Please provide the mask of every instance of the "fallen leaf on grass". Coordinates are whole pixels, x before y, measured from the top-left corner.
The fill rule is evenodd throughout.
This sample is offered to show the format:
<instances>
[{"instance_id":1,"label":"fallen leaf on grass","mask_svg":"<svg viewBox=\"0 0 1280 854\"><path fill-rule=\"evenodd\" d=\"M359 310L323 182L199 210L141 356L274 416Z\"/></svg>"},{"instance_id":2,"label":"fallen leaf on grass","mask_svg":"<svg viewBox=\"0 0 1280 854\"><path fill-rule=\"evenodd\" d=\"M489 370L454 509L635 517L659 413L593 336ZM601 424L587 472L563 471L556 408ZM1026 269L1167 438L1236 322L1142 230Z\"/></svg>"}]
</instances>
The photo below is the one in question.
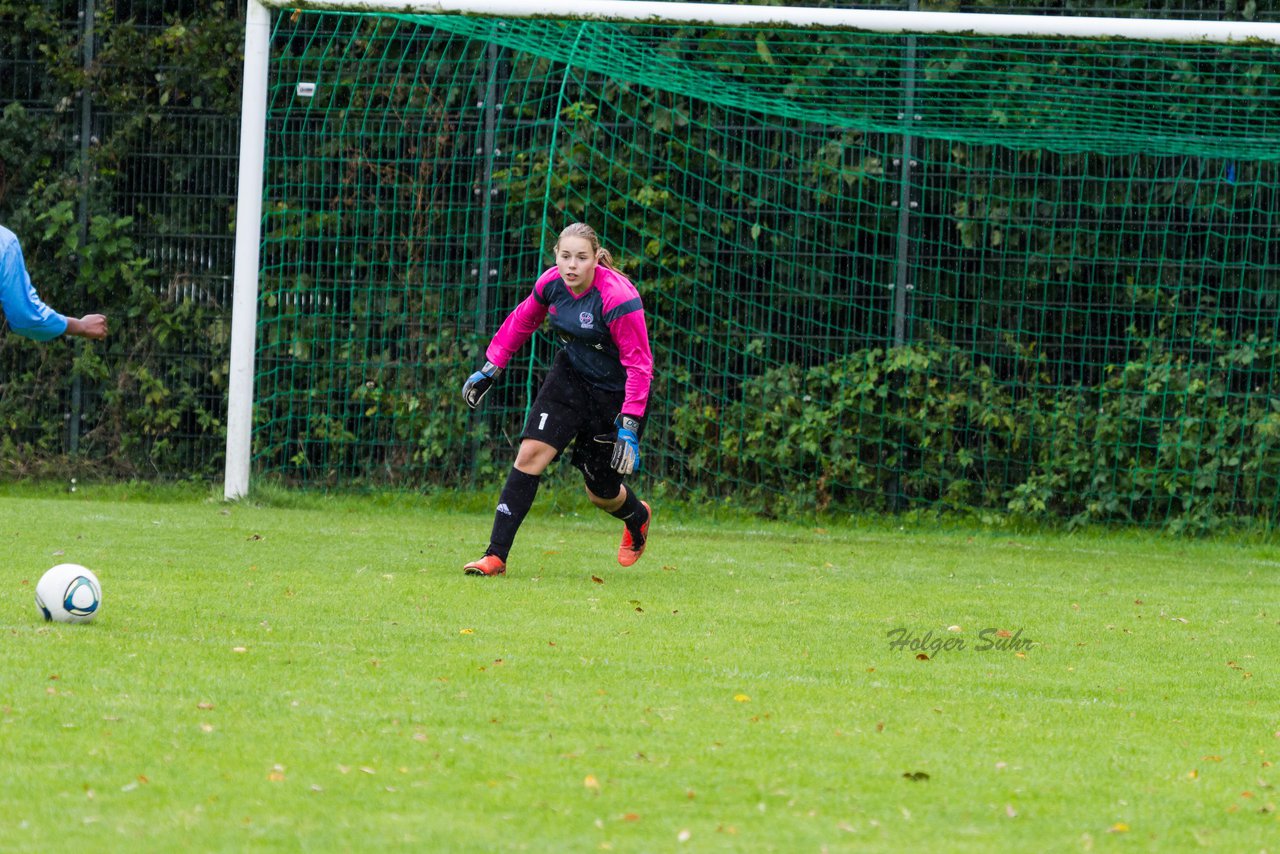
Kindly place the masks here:
<instances>
[{"instance_id":1,"label":"fallen leaf on grass","mask_svg":"<svg viewBox=\"0 0 1280 854\"><path fill-rule=\"evenodd\" d=\"M603 584L604 580L598 576L592 575L591 578L592 582L599 584Z\"/></svg>"},{"instance_id":2,"label":"fallen leaf on grass","mask_svg":"<svg viewBox=\"0 0 1280 854\"><path fill-rule=\"evenodd\" d=\"M1109 827L1107 833L1125 833L1129 832L1130 828L1126 823L1118 822Z\"/></svg>"},{"instance_id":3,"label":"fallen leaf on grass","mask_svg":"<svg viewBox=\"0 0 1280 854\"><path fill-rule=\"evenodd\" d=\"M585 788L598 792L600 789L600 783L594 775L587 775L584 779L583 784Z\"/></svg>"},{"instance_id":4,"label":"fallen leaf on grass","mask_svg":"<svg viewBox=\"0 0 1280 854\"><path fill-rule=\"evenodd\" d=\"M750 702L751 698L745 694L740 693L735 695L733 699L737 702L742 703Z\"/></svg>"},{"instance_id":5,"label":"fallen leaf on grass","mask_svg":"<svg viewBox=\"0 0 1280 854\"><path fill-rule=\"evenodd\" d=\"M460 630L460 635L470 635L474 634L474 629L468 628L464 628Z\"/></svg>"}]
</instances>

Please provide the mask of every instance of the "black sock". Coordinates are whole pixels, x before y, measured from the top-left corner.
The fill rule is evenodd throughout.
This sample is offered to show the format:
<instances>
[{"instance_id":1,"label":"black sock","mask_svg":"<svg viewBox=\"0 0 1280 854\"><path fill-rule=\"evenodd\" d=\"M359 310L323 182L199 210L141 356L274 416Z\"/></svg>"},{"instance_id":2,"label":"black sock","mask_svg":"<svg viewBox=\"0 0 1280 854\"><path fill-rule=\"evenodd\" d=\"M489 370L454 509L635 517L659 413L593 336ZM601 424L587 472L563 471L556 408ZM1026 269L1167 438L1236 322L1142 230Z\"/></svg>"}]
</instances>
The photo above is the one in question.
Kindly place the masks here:
<instances>
[{"instance_id":1,"label":"black sock","mask_svg":"<svg viewBox=\"0 0 1280 854\"><path fill-rule=\"evenodd\" d=\"M610 515L622 520L631 534L633 544L638 547L644 543L644 537L640 529L648 520L648 513L632 489L627 489L627 496L622 504L617 510L611 511Z\"/></svg>"},{"instance_id":2,"label":"black sock","mask_svg":"<svg viewBox=\"0 0 1280 854\"><path fill-rule=\"evenodd\" d=\"M505 562L519 527L531 507L539 485L540 476L527 474L513 467L509 474L496 509L489 547L486 553L498 556Z\"/></svg>"}]
</instances>

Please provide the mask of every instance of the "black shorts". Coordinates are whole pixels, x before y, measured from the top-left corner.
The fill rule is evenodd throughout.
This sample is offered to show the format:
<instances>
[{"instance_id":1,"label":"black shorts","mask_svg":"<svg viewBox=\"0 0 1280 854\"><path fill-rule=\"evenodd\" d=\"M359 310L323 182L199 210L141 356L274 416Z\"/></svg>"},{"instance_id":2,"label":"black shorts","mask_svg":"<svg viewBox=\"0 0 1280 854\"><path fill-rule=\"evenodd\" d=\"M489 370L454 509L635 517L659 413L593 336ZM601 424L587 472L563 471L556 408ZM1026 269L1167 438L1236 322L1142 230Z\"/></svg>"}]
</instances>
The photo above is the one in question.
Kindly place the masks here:
<instances>
[{"instance_id":1,"label":"black shorts","mask_svg":"<svg viewBox=\"0 0 1280 854\"><path fill-rule=\"evenodd\" d=\"M611 499L619 493L623 479L611 466L616 417L619 413L625 396L623 391L608 391L592 385L573 369L562 350L557 356L534 401L520 439L534 439L552 446L560 453L572 445L572 464L582 471L588 489L600 498ZM607 443L594 441L596 436L611 437Z\"/></svg>"}]
</instances>

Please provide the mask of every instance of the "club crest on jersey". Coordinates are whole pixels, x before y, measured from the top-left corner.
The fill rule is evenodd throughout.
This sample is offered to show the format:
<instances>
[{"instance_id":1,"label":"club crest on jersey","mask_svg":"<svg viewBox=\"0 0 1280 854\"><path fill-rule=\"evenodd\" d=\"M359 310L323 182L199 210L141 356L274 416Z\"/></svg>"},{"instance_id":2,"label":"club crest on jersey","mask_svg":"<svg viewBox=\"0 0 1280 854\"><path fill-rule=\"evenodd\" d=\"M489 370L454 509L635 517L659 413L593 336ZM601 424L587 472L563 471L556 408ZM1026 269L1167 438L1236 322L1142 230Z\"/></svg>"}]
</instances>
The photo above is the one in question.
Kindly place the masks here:
<instances>
[{"instance_id":1,"label":"club crest on jersey","mask_svg":"<svg viewBox=\"0 0 1280 854\"><path fill-rule=\"evenodd\" d=\"M584 311L580 313L579 318L580 324L582 328L586 328L588 329L593 328L593 323L594 319L592 313Z\"/></svg>"}]
</instances>

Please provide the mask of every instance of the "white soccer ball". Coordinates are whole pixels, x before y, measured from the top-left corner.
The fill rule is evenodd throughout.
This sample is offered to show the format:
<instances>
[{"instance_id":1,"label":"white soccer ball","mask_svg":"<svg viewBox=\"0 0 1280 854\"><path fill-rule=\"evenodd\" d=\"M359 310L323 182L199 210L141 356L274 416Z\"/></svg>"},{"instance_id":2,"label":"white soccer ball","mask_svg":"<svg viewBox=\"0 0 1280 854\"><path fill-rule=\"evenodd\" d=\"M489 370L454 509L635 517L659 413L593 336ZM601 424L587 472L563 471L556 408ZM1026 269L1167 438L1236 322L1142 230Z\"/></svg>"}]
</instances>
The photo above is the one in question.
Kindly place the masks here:
<instances>
[{"instance_id":1,"label":"white soccer ball","mask_svg":"<svg viewBox=\"0 0 1280 854\"><path fill-rule=\"evenodd\" d=\"M45 620L67 623L83 623L93 619L101 608L102 594L100 582L93 572L78 564L64 563L50 568L42 577L36 587L35 602Z\"/></svg>"}]
</instances>

